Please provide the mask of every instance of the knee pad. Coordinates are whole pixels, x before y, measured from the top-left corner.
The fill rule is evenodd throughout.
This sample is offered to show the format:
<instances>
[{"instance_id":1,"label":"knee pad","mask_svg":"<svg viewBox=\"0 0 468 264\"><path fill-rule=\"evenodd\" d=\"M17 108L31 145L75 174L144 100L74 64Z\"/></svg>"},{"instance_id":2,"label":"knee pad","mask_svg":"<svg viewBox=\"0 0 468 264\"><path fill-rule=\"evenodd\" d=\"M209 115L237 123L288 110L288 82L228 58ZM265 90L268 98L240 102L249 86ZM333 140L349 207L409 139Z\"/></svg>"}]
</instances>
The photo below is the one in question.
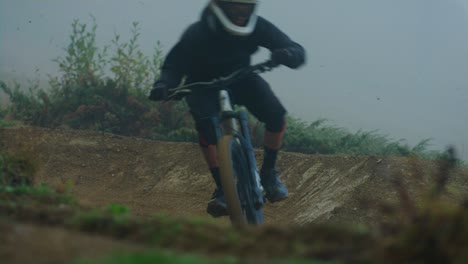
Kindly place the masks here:
<instances>
[{"instance_id":1,"label":"knee pad","mask_svg":"<svg viewBox=\"0 0 468 264\"><path fill-rule=\"evenodd\" d=\"M208 147L210 145L216 145L218 139L219 131L219 127L216 126L217 117L212 117L210 118L202 119L196 121L195 126L198 133L200 146L204 147Z\"/></svg>"},{"instance_id":2,"label":"knee pad","mask_svg":"<svg viewBox=\"0 0 468 264\"><path fill-rule=\"evenodd\" d=\"M277 133L281 133L285 131L286 126L286 122L285 115L283 114L280 114L272 116L265 122L265 127L268 132Z\"/></svg>"}]
</instances>

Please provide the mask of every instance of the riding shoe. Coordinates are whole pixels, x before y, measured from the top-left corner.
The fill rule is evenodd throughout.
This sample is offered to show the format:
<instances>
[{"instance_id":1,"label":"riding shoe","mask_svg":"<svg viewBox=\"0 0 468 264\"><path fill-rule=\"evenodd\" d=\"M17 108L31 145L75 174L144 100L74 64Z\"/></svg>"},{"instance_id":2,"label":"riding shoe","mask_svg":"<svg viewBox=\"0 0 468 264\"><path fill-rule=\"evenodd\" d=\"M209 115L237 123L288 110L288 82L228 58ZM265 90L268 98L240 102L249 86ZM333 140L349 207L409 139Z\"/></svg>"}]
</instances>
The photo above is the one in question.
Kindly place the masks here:
<instances>
[{"instance_id":1,"label":"riding shoe","mask_svg":"<svg viewBox=\"0 0 468 264\"><path fill-rule=\"evenodd\" d=\"M270 169L266 169L261 171L260 176L262 185L264 189L266 198L272 203L280 201L286 199L288 196L288 191L286 187L279 178L279 172L274 168Z\"/></svg>"},{"instance_id":2,"label":"riding shoe","mask_svg":"<svg viewBox=\"0 0 468 264\"><path fill-rule=\"evenodd\" d=\"M228 215L226 203L224 195L222 188L216 188L212 195L211 199L208 203L207 209L207 213L214 217L219 217Z\"/></svg>"}]
</instances>

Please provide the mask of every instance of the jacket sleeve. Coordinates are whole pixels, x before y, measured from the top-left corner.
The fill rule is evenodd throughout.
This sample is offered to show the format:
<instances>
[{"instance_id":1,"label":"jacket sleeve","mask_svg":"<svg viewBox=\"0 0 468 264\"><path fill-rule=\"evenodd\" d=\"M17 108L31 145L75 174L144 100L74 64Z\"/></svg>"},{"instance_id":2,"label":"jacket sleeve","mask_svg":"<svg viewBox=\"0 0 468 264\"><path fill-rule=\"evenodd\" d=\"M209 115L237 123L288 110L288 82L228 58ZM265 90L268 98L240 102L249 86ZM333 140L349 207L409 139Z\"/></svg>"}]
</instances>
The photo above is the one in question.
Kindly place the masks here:
<instances>
[{"instance_id":1,"label":"jacket sleeve","mask_svg":"<svg viewBox=\"0 0 468 264\"><path fill-rule=\"evenodd\" d=\"M161 68L161 72L159 78L155 81L155 86L160 83L164 83L166 85L171 88L177 87L180 83L184 74L181 66L181 59L183 56L183 51L181 43L179 42L172 48L166 57L163 64Z\"/></svg>"},{"instance_id":2,"label":"jacket sleeve","mask_svg":"<svg viewBox=\"0 0 468 264\"><path fill-rule=\"evenodd\" d=\"M284 33L274 25L270 22L265 19L260 18L259 23L259 40L260 46L264 47L272 51L279 49L287 49L292 55L289 62L285 66L295 69L303 65L306 61L306 52L304 48L299 44L293 41Z\"/></svg>"},{"instance_id":3,"label":"jacket sleeve","mask_svg":"<svg viewBox=\"0 0 468 264\"><path fill-rule=\"evenodd\" d=\"M165 59L161 68L161 73L159 79L156 80L155 85L159 83L163 83L171 88L176 87L181 83L182 79L187 72L186 63L189 59L188 57L190 54L188 47L190 47L190 35L191 27L184 32L184 33L180 39L172 48L169 52Z\"/></svg>"}]
</instances>

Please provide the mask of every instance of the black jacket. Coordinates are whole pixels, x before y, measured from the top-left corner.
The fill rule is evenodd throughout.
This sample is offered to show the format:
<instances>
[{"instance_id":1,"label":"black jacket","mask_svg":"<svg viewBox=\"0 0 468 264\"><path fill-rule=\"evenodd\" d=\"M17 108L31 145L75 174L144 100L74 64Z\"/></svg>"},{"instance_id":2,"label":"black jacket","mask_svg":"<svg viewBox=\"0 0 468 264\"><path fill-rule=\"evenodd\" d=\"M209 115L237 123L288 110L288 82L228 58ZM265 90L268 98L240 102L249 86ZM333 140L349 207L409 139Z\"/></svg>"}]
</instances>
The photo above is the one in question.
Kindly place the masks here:
<instances>
[{"instance_id":1,"label":"black jacket","mask_svg":"<svg viewBox=\"0 0 468 264\"><path fill-rule=\"evenodd\" d=\"M305 51L303 47L293 41L275 26L264 18L259 17L254 31L248 36L235 36L231 35L224 30L214 14L207 7L203 12L200 20L188 27L178 42L170 51L164 61L160 78L156 82L162 82L171 87L175 87L179 85L183 76L187 77L186 83L201 81L208 81L216 77L224 76L235 70L250 65L251 55L255 53L259 47L264 47L272 51L279 49L288 49L292 55L291 60L285 65L291 68L296 68L305 63Z\"/></svg>"}]
</instances>

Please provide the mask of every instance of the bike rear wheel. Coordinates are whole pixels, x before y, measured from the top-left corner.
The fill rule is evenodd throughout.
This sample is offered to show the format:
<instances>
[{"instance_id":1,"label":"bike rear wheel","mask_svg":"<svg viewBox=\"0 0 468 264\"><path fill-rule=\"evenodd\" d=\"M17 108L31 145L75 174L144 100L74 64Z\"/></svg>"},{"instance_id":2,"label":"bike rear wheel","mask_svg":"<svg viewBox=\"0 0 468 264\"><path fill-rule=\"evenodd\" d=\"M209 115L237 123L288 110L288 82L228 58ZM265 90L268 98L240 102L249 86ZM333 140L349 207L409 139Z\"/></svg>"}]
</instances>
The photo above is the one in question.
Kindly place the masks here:
<instances>
[{"instance_id":1,"label":"bike rear wheel","mask_svg":"<svg viewBox=\"0 0 468 264\"><path fill-rule=\"evenodd\" d=\"M263 212L260 203L255 199L256 179L256 175L253 175L249 159L249 155L246 153L246 149L242 145L243 140L237 136L229 135L225 135L218 141L218 159L220 166L221 179L227 206L231 221L235 225L242 225L246 223L254 225L259 225L263 223Z\"/></svg>"}]
</instances>

